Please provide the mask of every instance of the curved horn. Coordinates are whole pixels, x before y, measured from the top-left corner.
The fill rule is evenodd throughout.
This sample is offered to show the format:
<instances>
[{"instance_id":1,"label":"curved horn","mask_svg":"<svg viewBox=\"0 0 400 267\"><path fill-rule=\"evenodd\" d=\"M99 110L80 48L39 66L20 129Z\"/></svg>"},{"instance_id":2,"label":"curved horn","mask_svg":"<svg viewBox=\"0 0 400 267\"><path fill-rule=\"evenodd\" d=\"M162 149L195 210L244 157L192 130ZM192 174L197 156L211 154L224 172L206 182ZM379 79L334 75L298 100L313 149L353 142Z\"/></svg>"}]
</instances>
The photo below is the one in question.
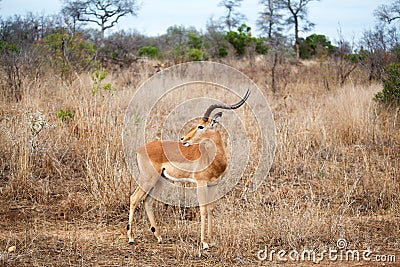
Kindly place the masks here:
<instances>
[{"instance_id":1,"label":"curved horn","mask_svg":"<svg viewBox=\"0 0 400 267\"><path fill-rule=\"evenodd\" d=\"M213 110L218 108L225 109L236 109L243 105L248 98L250 94L250 90L248 89L244 97L237 103L232 105L216 104L211 105L206 111L203 116L203 120L206 121L207 121L210 115Z\"/></svg>"}]
</instances>

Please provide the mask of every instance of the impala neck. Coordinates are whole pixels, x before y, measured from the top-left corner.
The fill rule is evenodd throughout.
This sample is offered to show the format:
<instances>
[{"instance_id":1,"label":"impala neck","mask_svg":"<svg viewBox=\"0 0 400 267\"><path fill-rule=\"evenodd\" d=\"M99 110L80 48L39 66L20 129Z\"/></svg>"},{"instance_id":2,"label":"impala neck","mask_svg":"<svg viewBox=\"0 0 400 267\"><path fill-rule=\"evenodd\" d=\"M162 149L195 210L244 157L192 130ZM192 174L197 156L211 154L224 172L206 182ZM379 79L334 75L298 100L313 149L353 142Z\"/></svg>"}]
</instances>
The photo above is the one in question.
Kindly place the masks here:
<instances>
[{"instance_id":1,"label":"impala neck","mask_svg":"<svg viewBox=\"0 0 400 267\"><path fill-rule=\"evenodd\" d=\"M216 132L208 137L208 142L207 139L203 141L209 151L211 150L211 151L213 150L216 155L225 154L224 145L221 135L219 131L216 131Z\"/></svg>"}]
</instances>

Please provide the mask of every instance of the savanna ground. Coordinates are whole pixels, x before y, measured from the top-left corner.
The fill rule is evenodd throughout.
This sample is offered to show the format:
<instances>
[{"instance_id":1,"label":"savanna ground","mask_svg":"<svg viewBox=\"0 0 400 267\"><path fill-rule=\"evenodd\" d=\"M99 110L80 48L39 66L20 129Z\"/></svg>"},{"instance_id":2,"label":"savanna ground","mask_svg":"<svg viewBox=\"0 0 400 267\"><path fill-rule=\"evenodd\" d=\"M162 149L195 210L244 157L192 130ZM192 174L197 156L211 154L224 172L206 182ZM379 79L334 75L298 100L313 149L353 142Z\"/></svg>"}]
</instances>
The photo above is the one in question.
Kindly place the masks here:
<instances>
[{"instance_id":1,"label":"savanna ground","mask_svg":"<svg viewBox=\"0 0 400 267\"><path fill-rule=\"evenodd\" d=\"M126 230L130 194L134 186L125 164L121 136L125 111L136 88L154 72L151 62L138 63L126 70L110 71L106 79L116 90L100 90L92 95L93 81L90 74L79 74L70 84L50 72L26 83L22 101L15 102L2 98L0 108L0 265L17 266L224 266L284 265L276 258L260 262L256 254L267 246L269 250L301 251L305 249L320 251L337 248L337 240L343 238L348 242L347 248L362 251L369 249L376 255L394 255L400 263L400 121L398 109L378 107L373 100L374 94L382 89L381 83L366 83L367 77L361 70L356 70L344 85L337 85L333 67L326 63L313 62L305 64L289 65L280 70L279 90L273 94L269 85L270 69L263 63L250 63L233 61L231 65L242 71L255 81L269 101L277 126L277 151L268 179L258 191L251 193L246 188L246 174L235 189L217 202L215 214L217 246L207 251L200 250L199 234L200 224L197 208L184 209L156 203L155 214L161 227L164 243L159 245L149 229L149 224L142 207L136 212L135 245L127 245ZM326 258L319 265L380 265L384 263L360 261L330 261ZM288 262L291 265L313 265L312 261ZM73 111L73 119L66 111Z\"/></svg>"}]
</instances>

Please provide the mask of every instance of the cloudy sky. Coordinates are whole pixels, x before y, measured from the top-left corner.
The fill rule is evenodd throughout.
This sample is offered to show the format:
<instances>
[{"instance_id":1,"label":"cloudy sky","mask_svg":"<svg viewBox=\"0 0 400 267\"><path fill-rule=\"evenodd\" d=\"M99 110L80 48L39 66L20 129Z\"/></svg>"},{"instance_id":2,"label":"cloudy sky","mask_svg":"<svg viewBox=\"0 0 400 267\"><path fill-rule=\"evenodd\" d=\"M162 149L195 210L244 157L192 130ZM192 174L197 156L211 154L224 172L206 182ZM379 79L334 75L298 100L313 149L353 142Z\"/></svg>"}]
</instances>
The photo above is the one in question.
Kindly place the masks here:
<instances>
[{"instance_id":1,"label":"cloudy sky","mask_svg":"<svg viewBox=\"0 0 400 267\"><path fill-rule=\"evenodd\" d=\"M147 35L155 36L163 34L169 26L175 25L194 26L198 29L204 29L207 22L211 17L218 18L224 14L224 9L218 6L219 0L197 0L193 1L183 0L138 0L141 4L141 8L137 17L125 17L113 30L130 29L135 29ZM333 43L339 39L339 29L346 40L350 41L359 39L363 31L371 28L375 25L376 21L373 15L374 11L379 5L392 2L388 0L322 0L318 2L311 2L309 5L309 20L317 25L311 32L302 34L302 36L307 36L312 33L325 34ZM30 11L36 14L55 14L59 12L61 8L61 1L57 0L0 0L0 16L5 17L11 16L16 14L23 15ZM247 24L256 29L255 23L262 8L258 0L243 0L240 10L247 18Z\"/></svg>"}]
</instances>

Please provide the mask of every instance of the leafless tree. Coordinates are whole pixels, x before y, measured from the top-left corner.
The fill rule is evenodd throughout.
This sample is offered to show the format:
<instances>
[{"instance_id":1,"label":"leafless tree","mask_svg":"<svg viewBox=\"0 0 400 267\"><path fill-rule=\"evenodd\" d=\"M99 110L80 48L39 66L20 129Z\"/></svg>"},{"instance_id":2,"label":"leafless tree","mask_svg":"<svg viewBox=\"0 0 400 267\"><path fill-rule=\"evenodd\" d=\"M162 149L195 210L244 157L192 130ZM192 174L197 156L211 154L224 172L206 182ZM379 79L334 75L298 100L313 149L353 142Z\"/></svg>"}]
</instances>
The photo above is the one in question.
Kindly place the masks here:
<instances>
[{"instance_id":1,"label":"leafless tree","mask_svg":"<svg viewBox=\"0 0 400 267\"><path fill-rule=\"evenodd\" d=\"M346 56L351 54L353 50L353 45L346 41L341 36L341 39L338 44L339 45L336 51L333 56L333 61L335 69L337 79L341 86L343 86L353 72L357 69L358 66L358 62L353 62L351 58ZM327 80L325 80L325 85L328 90L329 90L329 85Z\"/></svg>"},{"instance_id":2,"label":"leafless tree","mask_svg":"<svg viewBox=\"0 0 400 267\"><path fill-rule=\"evenodd\" d=\"M246 17L241 13L235 10L240 7L243 0L222 0L219 4L219 6L225 7L227 11L227 14L221 18L227 27L227 30L230 31L234 28L235 28L241 24L246 20Z\"/></svg>"},{"instance_id":3,"label":"leafless tree","mask_svg":"<svg viewBox=\"0 0 400 267\"><path fill-rule=\"evenodd\" d=\"M369 73L369 80L382 80L384 75L384 69L389 63L393 61L395 53L390 52L400 46L400 42L399 33L396 27L388 27L383 24L377 24L375 28L364 32L360 42L362 48L361 52L364 58L363 61L363 65L368 69Z\"/></svg>"},{"instance_id":4,"label":"leafless tree","mask_svg":"<svg viewBox=\"0 0 400 267\"><path fill-rule=\"evenodd\" d=\"M257 26L262 32L266 34L267 38L271 40L274 34L283 30L283 22L282 5L280 5L279 0L261 0L260 2L264 7L263 11L259 13L260 15L257 21Z\"/></svg>"},{"instance_id":5,"label":"leafless tree","mask_svg":"<svg viewBox=\"0 0 400 267\"><path fill-rule=\"evenodd\" d=\"M129 14L136 16L139 9L139 7L136 2L136 0L63 0L63 7L61 12L72 19L74 29L77 22L87 22L94 23L101 27L101 36L104 40L104 34L105 30L113 27L117 23L119 19Z\"/></svg>"},{"instance_id":6,"label":"leafless tree","mask_svg":"<svg viewBox=\"0 0 400 267\"><path fill-rule=\"evenodd\" d=\"M375 10L375 16L380 20L389 24L394 21L400 19L400 0L393 0L392 3L379 6L379 8Z\"/></svg>"},{"instance_id":7,"label":"leafless tree","mask_svg":"<svg viewBox=\"0 0 400 267\"><path fill-rule=\"evenodd\" d=\"M295 42L296 52L296 58L299 59L300 55L300 46L299 31L308 31L315 25L307 19L308 14L308 10L307 6L310 2L315 1L321 1L319 0L277 0L279 6L284 9L289 13L284 22L288 25L293 25L294 27Z\"/></svg>"},{"instance_id":8,"label":"leafless tree","mask_svg":"<svg viewBox=\"0 0 400 267\"><path fill-rule=\"evenodd\" d=\"M360 52L363 57L363 66L369 70L369 80L380 80L384 79L384 70L387 65L397 60L398 50L400 46L400 33L397 25L393 25L395 21L400 19L400 0L396 0L391 3L379 6L374 13L375 16L379 21L374 28L364 32L360 44L362 49Z\"/></svg>"},{"instance_id":9,"label":"leafless tree","mask_svg":"<svg viewBox=\"0 0 400 267\"><path fill-rule=\"evenodd\" d=\"M44 37L52 33L61 24L53 17L43 15L39 16L28 13L24 16L17 15L4 19L0 17L0 72L4 75L0 82L0 93L18 102L22 98L24 89L30 86L26 83L35 82L43 70L42 66L46 56L40 53L40 46L39 42Z\"/></svg>"}]
</instances>

